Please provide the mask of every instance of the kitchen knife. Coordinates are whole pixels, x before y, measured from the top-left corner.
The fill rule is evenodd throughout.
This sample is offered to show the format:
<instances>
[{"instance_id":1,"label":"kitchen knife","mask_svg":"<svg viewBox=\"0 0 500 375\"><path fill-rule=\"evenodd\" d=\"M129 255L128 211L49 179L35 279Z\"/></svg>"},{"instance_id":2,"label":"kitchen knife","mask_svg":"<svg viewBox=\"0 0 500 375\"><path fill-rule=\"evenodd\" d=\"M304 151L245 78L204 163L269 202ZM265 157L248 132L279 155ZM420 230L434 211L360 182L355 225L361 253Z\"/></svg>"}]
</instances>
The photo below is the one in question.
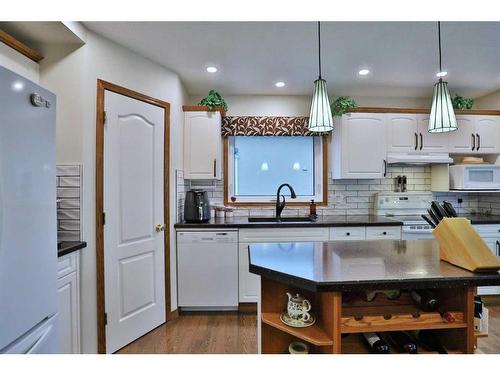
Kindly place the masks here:
<instances>
[{"instance_id":1,"label":"kitchen knife","mask_svg":"<svg viewBox=\"0 0 500 375\"><path fill-rule=\"evenodd\" d=\"M422 214L421 216L432 228L436 228L436 226L432 221L432 220L425 215Z\"/></svg>"},{"instance_id":2,"label":"kitchen knife","mask_svg":"<svg viewBox=\"0 0 500 375\"><path fill-rule=\"evenodd\" d=\"M456 217L458 216L453 206L450 202L445 201L444 200L442 205L444 209L448 214L449 217Z\"/></svg>"},{"instance_id":3,"label":"kitchen knife","mask_svg":"<svg viewBox=\"0 0 500 375\"><path fill-rule=\"evenodd\" d=\"M428 211L430 217L436 226L439 224L439 220L438 219L434 213L431 209L426 210Z\"/></svg>"},{"instance_id":4,"label":"kitchen knife","mask_svg":"<svg viewBox=\"0 0 500 375\"><path fill-rule=\"evenodd\" d=\"M439 220L439 221L443 218L448 216L446 212L440 204L436 201L432 201L431 206L432 211L436 214L436 216Z\"/></svg>"}]
</instances>

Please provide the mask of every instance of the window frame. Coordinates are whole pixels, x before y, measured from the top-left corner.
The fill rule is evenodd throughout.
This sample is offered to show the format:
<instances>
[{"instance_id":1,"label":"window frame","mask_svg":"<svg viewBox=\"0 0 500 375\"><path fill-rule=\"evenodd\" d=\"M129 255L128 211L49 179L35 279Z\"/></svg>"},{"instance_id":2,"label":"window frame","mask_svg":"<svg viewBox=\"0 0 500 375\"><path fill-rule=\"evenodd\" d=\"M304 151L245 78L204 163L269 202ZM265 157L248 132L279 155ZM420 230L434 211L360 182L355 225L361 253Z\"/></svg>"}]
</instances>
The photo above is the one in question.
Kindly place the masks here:
<instances>
[{"instance_id":1,"label":"window frame","mask_svg":"<svg viewBox=\"0 0 500 375\"><path fill-rule=\"evenodd\" d=\"M328 136L317 136L314 141L315 196L297 196L297 199L287 199L287 206L306 206L312 198L318 206L327 206L328 186L328 173L327 169L328 149ZM231 201L230 197L234 196L234 156L234 140L235 136L224 137L224 169L223 173L224 183L224 204L230 206L274 206L276 203L276 195L262 196L242 196L238 197L236 202ZM289 191L285 191L285 195L289 195Z\"/></svg>"}]
</instances>

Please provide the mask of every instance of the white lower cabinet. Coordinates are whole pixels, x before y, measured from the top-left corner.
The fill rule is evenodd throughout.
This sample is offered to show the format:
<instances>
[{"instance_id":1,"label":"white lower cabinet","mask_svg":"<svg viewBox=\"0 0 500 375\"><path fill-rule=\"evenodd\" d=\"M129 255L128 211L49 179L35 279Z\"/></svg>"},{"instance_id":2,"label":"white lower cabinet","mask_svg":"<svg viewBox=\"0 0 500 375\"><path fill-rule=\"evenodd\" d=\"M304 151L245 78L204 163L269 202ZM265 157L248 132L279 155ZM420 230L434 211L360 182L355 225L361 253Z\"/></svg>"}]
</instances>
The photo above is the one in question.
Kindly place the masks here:
<instances>
[{"instance_id":1,"label":"white lower cabinet","mask_svg":"<svg viewBox=\"0 0 500 375\"><path fill-rule=\"evenodd\" d=\"M381 240L385 239L390 240L401 240L401 226L376 226L374 227L366 227L366 240Z\"/></svg>"},{"instance_id":2,"label":"white lower cabinet","mask_svg":"<svg viewBox=\"0 0 500 375\"><path fill-rule=\"evenodd\" d=\"M473 225L481 237L490 248L491 250L497 257L500 261L500 224L482 224L478 225ZM500 294L500 286L487 286L485 287L478 287L478 294L483 295Z\"/></svg>"},{"instance_id":3,"label":"white lower cabinet","mask_svg":"<svg viewBox=\"0 0 500 375\"><path fill-rule=\"evenodd\" d=\"M367 227L361 226L355 227L334 227L330 228L330 235L329 239L332 241L367 240L380 240L384 239L397 240L401 239L401 226L369 226Z\"/></svg>"},{"instance_id":4,"label":"white lower cabinet","mask_svg":"<svg viewBox=\"0 0 500 375\"><path fill-rule=\"evenodd\" d=\"M253 243L301 242L328 241L329 236L329 232L328 228L287 228L279 229L271 228L267 229L241 229L239 232L239 303L254 302L258 302L260 294L260 277L249 272L248 246Z\"/></svg>"},{"instance_id":5,"label":"white lower cabinet","mask_svg":"<svg viewBox=\"0 0 500 375\"><path fill-rule=\"evenodd\" d=\"M60 350L60 354L76 354L80 353L80 325L79 280L79 260L80 252L78 251L60 257L58 261L58 282L57 280L58 294L59 322Z\"/></svg>"}]
</instances>

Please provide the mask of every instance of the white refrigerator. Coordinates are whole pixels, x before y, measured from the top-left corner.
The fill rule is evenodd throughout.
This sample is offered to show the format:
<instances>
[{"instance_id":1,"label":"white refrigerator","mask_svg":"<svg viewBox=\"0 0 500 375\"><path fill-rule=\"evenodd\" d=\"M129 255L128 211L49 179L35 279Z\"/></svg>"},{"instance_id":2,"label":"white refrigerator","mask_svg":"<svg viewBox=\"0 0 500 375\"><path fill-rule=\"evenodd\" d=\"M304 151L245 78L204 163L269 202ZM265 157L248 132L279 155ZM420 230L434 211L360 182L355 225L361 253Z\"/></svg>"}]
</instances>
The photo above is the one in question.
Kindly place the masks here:
<instances>
[{"instance_id":1,"label":"white refrigerator","mask_svg":"<svg viewBox=\"0 0 500 375\"><path fill-rule=\"evenodd\" d=\"M54 94L26 79L0 66L0 353L58 353L57 310L57 257L55 147L55 118L56 98Z\"/></svg>"}]
</instances>

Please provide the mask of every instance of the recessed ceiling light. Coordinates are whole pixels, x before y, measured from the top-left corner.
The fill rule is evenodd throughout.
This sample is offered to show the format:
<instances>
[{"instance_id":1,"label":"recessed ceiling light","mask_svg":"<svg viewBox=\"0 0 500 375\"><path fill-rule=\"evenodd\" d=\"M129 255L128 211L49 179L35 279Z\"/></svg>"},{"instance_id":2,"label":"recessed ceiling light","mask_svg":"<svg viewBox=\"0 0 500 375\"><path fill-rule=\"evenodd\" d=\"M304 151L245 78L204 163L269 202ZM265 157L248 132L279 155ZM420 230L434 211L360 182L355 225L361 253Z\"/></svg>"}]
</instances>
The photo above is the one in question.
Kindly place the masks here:
<instances>
[{"instance_id":1,"label":"recessed ceiling light","mask_svg":"<svg viewBox=\"0 0 500 375\"><path fill-rule=\"evenodd\" d=\"M281 81L279 81L275 83L275 86L280 88L285 86L286 85L285 82Z\"/></svg>"},{"instance_id":2,"label":"recessed ceiling light","mask_svg":"<svg viewBox=\"0 0 500 375\"><path fill-rule=\"evenodd\" d=\"M439 72L435 75L438 77L443 77L447 75L448 73L446 71L443 71Z\"/></svg>"},{"instance_id":3,"label":"recessed ceiling light","mask_svg":"<svg viewBox=\"0 0 500 375\"><path fill-rule=\"evenodd\" d=\"M369 74L370 72L370 70L366 69L361 69L358 73L359 75L364 76Z\"/></svg>"},{"instance_id":4,"label":"recessed ceiling light","mask_svg":"<svg viewBox=\"0 0 500 375\"><path fill-rule=\"evenodd\" d=\"M217 71L218 69L217 68L213 66L210 66L206 68L207 72L212 73L218 72Z\"/></svg>"}]
</instances>

